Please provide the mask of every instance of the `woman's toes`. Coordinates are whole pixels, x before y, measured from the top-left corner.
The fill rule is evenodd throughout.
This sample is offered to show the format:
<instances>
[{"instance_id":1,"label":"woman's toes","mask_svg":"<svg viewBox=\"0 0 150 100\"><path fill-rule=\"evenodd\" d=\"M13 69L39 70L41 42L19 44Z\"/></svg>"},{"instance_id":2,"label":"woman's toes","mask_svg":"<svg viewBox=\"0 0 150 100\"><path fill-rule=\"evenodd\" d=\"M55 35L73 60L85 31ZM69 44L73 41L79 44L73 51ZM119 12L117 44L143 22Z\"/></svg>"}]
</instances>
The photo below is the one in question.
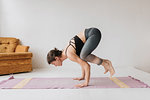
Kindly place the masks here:
<instances>
[{"instance_id":1,"label":"woman's toes","mask_svg":"<svg viewBox=\"0 0 150 100\"><path fill-rule=\"evenodd\" d=\"M115 71L112 65L111 61L109 61L110 69L110 76L112 77L115 73Z\"/></svg>"}]
</instances>

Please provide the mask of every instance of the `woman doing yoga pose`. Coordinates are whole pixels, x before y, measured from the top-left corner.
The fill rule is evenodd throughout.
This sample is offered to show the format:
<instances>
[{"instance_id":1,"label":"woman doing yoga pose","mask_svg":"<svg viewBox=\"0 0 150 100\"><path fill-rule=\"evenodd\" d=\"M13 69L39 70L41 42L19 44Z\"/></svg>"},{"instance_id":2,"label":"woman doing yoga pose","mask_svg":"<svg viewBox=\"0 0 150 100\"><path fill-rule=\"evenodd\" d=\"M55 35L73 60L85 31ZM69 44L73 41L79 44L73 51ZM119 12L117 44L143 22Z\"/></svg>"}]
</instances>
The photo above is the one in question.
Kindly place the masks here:
<instances>
[{"instance_id":1,"label":"woman doing yoga pose","mask_svg":"<svg viewBox=\"0 0 150 100\"><path fill-rule=\"evenodd\" d=\"M69 43L62 51L55 48L52 51L51 49L47 55L47 60L49 64L52 64L56 66L62 66L62 62L66 59L68 58L72 61L77 63L81 66L82 70L82 76L79 78L74 78L74 80L84 80L85 78L85 82L80 84L76 85L76 87L83 87L88 86L90 78L90 66L88 62L103 66L105 70L104 74L106 74L109 70L110 74L110 78L111 77L114 75L115 71L110 60L100 58L93 54L92 53L92 52L98 45L101 39L101 33L99 29L95 28L91 27L93 28L88 28L76 35L71 39Z\"/></svg>"}]
</instances>

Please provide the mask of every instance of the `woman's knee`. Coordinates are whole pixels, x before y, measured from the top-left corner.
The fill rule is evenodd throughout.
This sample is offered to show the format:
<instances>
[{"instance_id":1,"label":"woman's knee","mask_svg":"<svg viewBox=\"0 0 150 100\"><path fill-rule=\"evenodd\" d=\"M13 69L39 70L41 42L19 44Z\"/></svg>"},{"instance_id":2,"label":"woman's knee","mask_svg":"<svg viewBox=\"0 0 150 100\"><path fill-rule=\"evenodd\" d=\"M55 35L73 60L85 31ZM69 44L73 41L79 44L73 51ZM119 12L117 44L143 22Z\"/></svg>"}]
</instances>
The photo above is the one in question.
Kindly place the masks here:
<instances>
[{"instance_id":1,"label":"woman's knee","mask_svg":"<svg viewBox=\"0 0 150 100\"><path fill-rule=\"evenodd\" d=\"M84 55L80 55L80 57L82 60L86 60L86 57L88 56Z\"/></svg>"}]
</instances>

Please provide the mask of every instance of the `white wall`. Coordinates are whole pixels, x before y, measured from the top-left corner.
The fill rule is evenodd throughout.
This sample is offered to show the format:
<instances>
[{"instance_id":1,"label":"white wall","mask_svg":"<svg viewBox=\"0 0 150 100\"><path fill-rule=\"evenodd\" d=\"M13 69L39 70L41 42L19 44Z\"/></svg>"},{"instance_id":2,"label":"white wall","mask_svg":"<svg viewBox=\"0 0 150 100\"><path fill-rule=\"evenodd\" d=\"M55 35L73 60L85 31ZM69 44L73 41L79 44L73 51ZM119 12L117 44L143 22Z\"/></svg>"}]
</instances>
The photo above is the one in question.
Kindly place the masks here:
<instances>
[{"instance_id":1,"label":"white wall","mask_svg":"<svg viewBox=\"0 0 150 100\"><path fill-rule=\"evenodd\" d=\"M2 0L2 10L1 14L2 16L1 20L2 20L1 32L2 36L16 37L20 39L23 45L30 45L30 51L33 52L34 57L33 58L33 68L40 67L47 67L49 66L46 61L46 56L48 51L54 47L62 49L73 36L85 28L90 27L98 27L101 31L103 36L100 44L98 48L93 52L98 56L109 59L113 62L114 66L125 67L146 66L150 66L150 61L149 63L150 55L149 53L150 49L150 38L149 40L150 34L150 1L148 0Z\"/></svg>"}]
</instances>

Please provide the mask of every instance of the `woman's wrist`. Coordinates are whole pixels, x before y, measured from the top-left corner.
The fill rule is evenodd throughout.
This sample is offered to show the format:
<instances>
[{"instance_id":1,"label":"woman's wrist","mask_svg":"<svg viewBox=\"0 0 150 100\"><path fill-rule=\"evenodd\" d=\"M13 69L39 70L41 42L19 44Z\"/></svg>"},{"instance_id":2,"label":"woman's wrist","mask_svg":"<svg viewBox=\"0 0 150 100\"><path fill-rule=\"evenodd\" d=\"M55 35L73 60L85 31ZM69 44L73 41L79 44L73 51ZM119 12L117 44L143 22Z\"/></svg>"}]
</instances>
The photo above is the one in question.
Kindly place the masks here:
<instances>
[{"instance_id":1,"label":"woman's wrist","mask_svg":"<svg viewBox=\"0 0 150 100\"><path fill-rule=\"evenodd\" d=\"M84 85L88 86L88 83L90 82L84 82Z\"/></svg>"}]
</instances>

